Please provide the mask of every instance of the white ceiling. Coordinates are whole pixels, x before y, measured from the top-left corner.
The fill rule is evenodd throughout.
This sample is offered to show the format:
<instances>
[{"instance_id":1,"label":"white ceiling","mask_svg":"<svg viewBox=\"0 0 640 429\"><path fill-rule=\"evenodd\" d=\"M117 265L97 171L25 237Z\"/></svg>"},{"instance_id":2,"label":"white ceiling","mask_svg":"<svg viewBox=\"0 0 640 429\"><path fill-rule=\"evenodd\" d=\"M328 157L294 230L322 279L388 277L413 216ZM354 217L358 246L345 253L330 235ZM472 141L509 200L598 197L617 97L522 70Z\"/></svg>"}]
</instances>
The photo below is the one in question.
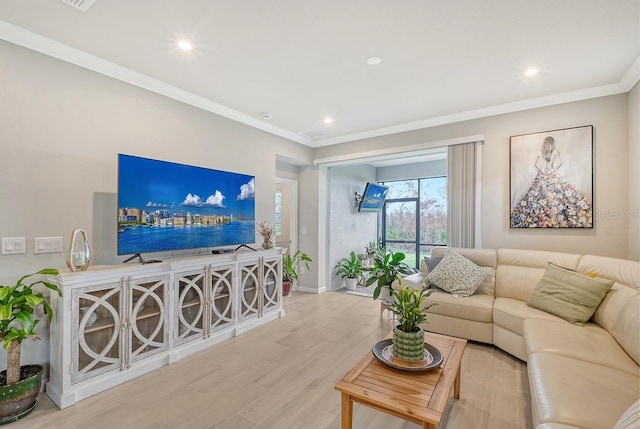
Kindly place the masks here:
<instances>
[{"instance_id":1,"label":"white ceiling","mask_svg":"<svg viewBox=\"0 0 640 429\"><path fill-rule=\"evenodd\" d=\"M84 13L58 0L0 0L0 34L1 38L138 85L284 137L314 147L524 109L628 91L640 77L640 2L636 0L449 0L320 0L98 0ZM179 51L174 44L179 37L189 38L196 48L190 52ZM318 128L331 134L314 141L298 133ZM533 78L523 77L525 69L538 66L541 72ZM368 56L381 56L381 65L366 65ZM262 120L263 111L273 115L269 121ZM334 119L333 124L322 123L326 115Z\"/></svg>"}]
</instances>

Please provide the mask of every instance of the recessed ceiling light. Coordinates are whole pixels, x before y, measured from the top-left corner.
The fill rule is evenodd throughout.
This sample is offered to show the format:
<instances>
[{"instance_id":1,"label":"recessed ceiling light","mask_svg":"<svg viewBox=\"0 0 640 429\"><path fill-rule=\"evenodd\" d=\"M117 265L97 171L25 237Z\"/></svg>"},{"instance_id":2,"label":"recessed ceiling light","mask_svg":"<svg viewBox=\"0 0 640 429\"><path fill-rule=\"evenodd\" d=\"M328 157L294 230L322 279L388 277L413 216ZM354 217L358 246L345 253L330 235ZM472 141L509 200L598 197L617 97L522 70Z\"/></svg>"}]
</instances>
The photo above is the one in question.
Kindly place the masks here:
<instances>
[{"instance_id":1,"label":"recessed ceiling light","mask_svg":"<svg viewBox=\"0 0 640 429\"><path fill-rule=\"evenodd\" d=\"M366 62L370 65L377 65L381 63L382 61L382 59L380 57L376 56L371 56L373 57L369 57Z\"/></svg>"},{"instance_id":2,"label":"recessed ceiling light","mask_svg":"<svg viewBox=\"0 0 640 429\"><path fill-rule=\"evenodd\" d=\"M329 124L333 122L332 118L328 117L327 117L322 121L326 124Z\"/></svg>"},{"instance_id":3,"label":"recessed ceiling light","mask_svg":"<svg viewBox=\"0 0 640 429\"><path fill-rule=\"evenodd\" d=\"M193 49L193 46L191 42L185 39L181 39L183 40L179 40L177 44L180 49L187 51L189 51Z\"/></svg>"},{"instance_id":4,"label":"recessed ceiling light","mask_svg":"<svg viewBox=\"0 0 640 429\"><path fill-rule=\"evenodd\" d=\"M539 70L536 68L530 68L525 72L525 76L530 77L535 75L538 74Z\"/></svg>"}]
</instances>

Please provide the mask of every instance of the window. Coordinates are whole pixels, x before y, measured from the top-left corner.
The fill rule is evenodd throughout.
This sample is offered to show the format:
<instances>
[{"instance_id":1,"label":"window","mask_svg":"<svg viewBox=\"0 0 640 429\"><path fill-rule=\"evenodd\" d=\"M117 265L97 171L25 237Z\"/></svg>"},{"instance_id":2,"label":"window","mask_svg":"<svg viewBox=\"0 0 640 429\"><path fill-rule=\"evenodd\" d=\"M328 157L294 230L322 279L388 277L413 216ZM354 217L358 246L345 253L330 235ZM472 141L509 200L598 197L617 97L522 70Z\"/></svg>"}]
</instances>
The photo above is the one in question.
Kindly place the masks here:
<instances>
[{"instance_id":1,"label":"window","mask_svg":"<svg viewBox=\"0 0 640 429\"><path fill-rule=\"evenodd\" d=\"M405 253L407 264L419 268L419 262L422 257L429 256L433 247L446 245L447 241L447 177L434 177L428 178L381 182L390 188L382 214L382 235L383 245L392 251Z\"/></svg>"},{"instance_id":2,"label":"window","mask_svg":"<svg viewBox=\"0 0 640 429\"><path fill-rule=\"evenodd\" d=\"M280 191L276 191L275 196L275 223L276 235L282 235L282 194Z\"/></svg>"}]
</instances>

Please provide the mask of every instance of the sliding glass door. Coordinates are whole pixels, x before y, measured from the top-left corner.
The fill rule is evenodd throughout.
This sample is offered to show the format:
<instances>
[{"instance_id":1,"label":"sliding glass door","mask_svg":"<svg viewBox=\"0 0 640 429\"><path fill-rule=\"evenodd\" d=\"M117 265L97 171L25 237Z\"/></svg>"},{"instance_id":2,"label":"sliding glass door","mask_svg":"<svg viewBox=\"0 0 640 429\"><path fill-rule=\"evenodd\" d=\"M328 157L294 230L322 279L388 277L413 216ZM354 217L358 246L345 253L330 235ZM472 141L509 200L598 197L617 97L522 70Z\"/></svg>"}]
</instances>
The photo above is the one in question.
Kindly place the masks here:
<instances>
[{"instance_id":1,"label":"sliding glass door","mask_svg":"<svg viewBox=\"0 0 640 429\"><path fill-rule=\"evenodd\" d=\"M447 239L447 231L446 176L429 178L384 182L383 184L389 187L389 193L382 214L382 240L385 247L394 252L403 252L406 256L406 264L419 269L419 262L422 257L429 256L433 247L446 245Z\"/></svg>"}]
</instances>

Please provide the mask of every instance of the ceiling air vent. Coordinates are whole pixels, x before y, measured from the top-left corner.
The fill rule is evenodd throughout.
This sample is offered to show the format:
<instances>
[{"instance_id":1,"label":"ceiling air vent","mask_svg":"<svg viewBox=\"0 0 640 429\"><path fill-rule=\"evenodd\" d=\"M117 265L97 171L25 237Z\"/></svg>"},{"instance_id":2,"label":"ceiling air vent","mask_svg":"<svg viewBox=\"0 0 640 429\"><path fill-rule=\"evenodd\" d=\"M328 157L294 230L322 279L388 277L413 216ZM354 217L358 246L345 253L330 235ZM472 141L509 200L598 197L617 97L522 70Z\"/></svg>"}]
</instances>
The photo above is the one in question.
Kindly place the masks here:
<instances>
[{"instance_id":1,"label":"ceiling air vent","mask_svg":"<svg viewBox=\"0 0 640 429\"><path fill-rule=\"evenodd\" d=\"M86 12L95 2L97 0L62 0L62 2L77 9L83 11L81 12Z\"/></svg>"},{"instance_id":2,"label":"ceiling air vent","mask_svg":"<svg viewBox=\"0 0 640 429\"><path fill-rule=\"evenodd\" d=\"M299 132L299 134L307 138L312 139L317 139L331 135L330 134L330 133L322 129L317 128L313 128L303 131Z\"/></svg>"}]
</instances>

